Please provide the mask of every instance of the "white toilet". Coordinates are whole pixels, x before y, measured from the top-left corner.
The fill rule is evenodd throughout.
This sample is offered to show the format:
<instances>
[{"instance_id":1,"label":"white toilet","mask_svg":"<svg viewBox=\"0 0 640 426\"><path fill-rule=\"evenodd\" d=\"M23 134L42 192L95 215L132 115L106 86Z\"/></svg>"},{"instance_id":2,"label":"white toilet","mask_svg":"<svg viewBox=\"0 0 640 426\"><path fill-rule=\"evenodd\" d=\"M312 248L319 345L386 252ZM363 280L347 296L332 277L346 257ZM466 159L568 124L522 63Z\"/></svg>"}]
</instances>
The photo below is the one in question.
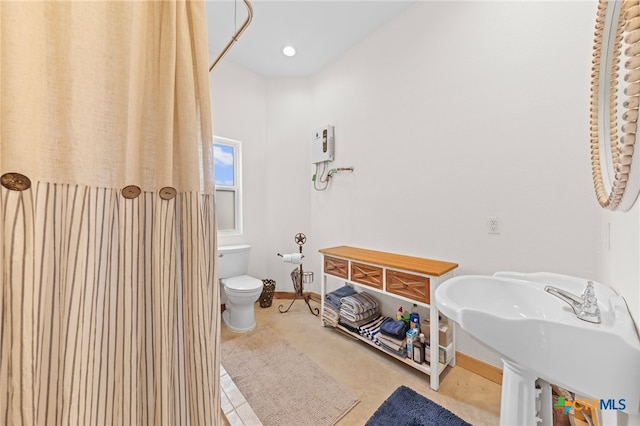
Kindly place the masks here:
<instances>
[{"instance_id":1,"label":"white toilet","mask_svg":"<svg viewBox=\"0 0 640 426\"><path fill-rule=\"evenodd\" d=\"M244 332L252 330L256 325L254 309L254 305L262 293L263 285L262 280L246 275L248 265L250 246L246 245L218 246L218 263L219 277L223 292L226 297L225 310L222 315L224 323L234 332Z\"/></svg>"}]
</instances>

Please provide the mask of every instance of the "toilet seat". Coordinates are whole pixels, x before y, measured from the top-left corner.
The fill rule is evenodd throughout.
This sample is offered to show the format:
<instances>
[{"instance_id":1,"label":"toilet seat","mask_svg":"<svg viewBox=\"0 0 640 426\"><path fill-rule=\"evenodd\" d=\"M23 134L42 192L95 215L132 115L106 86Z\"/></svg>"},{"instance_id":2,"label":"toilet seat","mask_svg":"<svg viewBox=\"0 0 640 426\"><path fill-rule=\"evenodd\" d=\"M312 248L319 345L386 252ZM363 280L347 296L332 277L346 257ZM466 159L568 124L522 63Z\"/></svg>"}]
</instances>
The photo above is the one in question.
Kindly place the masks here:
<instances>
[{"instance_id":1,"label":"toilet seat","mask_svg":"<svg viewBox=\"0 0 640 426\"><path fill-rule=\"evenodd\" d=\"M221 281L225 288L225 290L230 291L236 293L251 293L263 288L263 282L256 278L252 277L248 275L242 275L234 277L222 279Z\"/></svg>"}]
</instances>

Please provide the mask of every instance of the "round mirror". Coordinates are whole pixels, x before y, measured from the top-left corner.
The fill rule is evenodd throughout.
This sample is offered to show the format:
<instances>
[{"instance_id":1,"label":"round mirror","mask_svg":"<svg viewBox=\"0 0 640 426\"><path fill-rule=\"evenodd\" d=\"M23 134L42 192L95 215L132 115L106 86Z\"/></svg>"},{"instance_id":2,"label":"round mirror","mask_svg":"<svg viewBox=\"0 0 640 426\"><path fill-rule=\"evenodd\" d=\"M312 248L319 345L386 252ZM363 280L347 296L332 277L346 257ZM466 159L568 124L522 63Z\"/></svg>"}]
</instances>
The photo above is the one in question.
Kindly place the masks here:
<instances>
[{"instance_id":1,"label":"round mirror","mask_svg":"<svg viewBox=\"0 0 640 426\"><path fill-rule=\"evenodd\" d=\"M611 1L599 0L597 12L591 76L590 126L591 159L593 180L598 202L602 207L612 210L629 210L635 202L640 191L640 172L639 168L640 154L633 156L636 137L640 96L640 1ZM621 72L621 62L625 68Z\"/></svg>"}]
</instances>

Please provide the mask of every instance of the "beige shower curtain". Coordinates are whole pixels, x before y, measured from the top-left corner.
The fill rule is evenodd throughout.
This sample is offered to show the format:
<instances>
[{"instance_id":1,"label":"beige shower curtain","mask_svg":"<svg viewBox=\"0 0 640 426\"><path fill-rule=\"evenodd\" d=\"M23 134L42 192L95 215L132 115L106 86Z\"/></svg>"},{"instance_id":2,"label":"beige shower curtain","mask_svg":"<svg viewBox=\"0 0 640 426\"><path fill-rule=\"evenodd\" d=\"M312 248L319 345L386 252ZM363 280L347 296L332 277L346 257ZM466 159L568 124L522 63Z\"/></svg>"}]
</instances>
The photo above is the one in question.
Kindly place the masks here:
<instances>
[{"instance_id":1,"label":"beige shower curtain","mask_svg":"<svg viewBox=\"0 0 640 426\"><path fill-rule=\"evenodd\" d=\"M208 63L205 5L199 1L42 1L1 1L0 6L0 87L1 91L0 158L0 243L2 288L0 292L0 424L45 425L209 425L219 423L219 324L212 167L212 141L208 81Z\"/></svg>"}]
</instances>

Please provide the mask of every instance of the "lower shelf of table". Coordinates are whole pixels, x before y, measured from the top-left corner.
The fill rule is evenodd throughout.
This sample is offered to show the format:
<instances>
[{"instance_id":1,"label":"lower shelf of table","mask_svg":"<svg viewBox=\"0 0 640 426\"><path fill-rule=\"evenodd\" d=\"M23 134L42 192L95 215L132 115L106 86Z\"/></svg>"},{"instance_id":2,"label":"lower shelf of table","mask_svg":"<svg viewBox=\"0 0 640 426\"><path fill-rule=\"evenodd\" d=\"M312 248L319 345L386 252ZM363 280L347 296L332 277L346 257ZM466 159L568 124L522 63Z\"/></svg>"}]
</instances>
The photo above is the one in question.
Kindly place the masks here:
<instances>
[{"instance_id":1,"label":"lower shelf of table","mask_svg":"<svg viewBox=\"0 0 640 426\"><path fill-rule=\"evenodd\" d=\"M350 337L364 342L389 356L410 366L420 371L425 374L430 375L432 374L432 368L430 363L426 363L420 364L407 357L402 357L386 350L379 346L369 339L362 336L338 324L335 328ZM440 375L449 363L450 359L447 363L438 363L438 369L437 374ZM449 345L448 350L450 354L453 349L453 345Z\"/></svg>"}]
</instances>

